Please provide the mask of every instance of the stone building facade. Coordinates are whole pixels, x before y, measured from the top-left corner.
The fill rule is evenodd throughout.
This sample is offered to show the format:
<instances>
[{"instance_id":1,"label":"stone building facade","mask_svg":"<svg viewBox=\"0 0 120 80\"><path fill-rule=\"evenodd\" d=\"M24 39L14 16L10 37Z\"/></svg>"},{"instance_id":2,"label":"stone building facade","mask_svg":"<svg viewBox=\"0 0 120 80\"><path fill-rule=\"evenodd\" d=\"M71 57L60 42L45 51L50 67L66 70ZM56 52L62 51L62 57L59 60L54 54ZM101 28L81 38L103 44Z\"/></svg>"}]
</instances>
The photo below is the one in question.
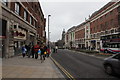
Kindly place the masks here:
<instances>
[{"instance_id":1,"label":"stone building facade","mask_svg":"<svg viewBox=\"0 0 120 80\"><path fill-rule=\"evenodd\" d=\"M86 48L85 47L85 23L81 23L83 24L78 25L75 30L75 37L76 47L82 49Z\"/></svg>"},{"instance_id":2,"label":"stone building facade","mask_svg":"<svg viewBox=\"0 0 120 80\"><path fill-rule=\"evenodd\" d=\"M1 8L2 12L0 19L2 23L2 26L0 27L2 30L2 34L0 35L1 37L2 47L1 45L2 52L1 50L2 54L2 57L9 57L19 54L21 50L21 48L24 44L29 45L29 44L33 44L33 45L37 43L38 39L40 39L40 37L43 37L43 35L39 34L41 33L41 31L45 33L45 19L42 11L40 5L39 1L34 2L30 2L24 1L26 2L22 2L18 0L17 0L14 2L7 2L7 0L2 0L1 4ZM39 30L40 29L42 30ZM44 36L45 37L45 34Z\"/></svg>"},{"instance_id":3,"label":"stone building facade","mask_svg":"<svg viewBox=\"0 0 120 80\"><path fill-rule=\"evenodd\" d=\"M70 48L75 47L75 28L77 27L74 26L68 30L65 35L65 47Z\"/></svg>"}]
</instances>

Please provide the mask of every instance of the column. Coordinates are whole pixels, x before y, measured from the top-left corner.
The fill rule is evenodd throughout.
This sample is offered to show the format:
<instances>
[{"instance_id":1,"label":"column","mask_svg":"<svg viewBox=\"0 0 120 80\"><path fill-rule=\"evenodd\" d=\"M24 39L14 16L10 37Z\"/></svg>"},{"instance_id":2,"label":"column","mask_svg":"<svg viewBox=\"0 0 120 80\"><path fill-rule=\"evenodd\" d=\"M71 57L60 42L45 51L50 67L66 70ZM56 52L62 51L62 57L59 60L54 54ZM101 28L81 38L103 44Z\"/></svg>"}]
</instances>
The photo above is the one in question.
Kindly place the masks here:
<instances>
[{"instance_id":1,"label":"column","mask_svg":"<svg viewBox=\"0 0 120 80\"><path fill-rule=\"evenodd\" d=\"M7 52L8 55L7 56L8 58L12 56L14 56L14 37L13 32L14 22L9 22L8 20L7 27L7 34L6 35L7 39L7 43L6 41L8 49Z\"/></svg>"}]
</instances>

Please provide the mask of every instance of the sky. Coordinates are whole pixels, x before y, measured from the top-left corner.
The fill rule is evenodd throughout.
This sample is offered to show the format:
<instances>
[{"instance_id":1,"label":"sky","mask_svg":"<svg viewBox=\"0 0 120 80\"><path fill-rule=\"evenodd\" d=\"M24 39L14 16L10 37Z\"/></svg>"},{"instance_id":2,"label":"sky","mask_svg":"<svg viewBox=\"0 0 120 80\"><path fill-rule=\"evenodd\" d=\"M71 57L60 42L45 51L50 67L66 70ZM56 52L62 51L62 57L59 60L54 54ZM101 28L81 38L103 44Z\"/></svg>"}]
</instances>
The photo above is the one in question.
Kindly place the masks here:
<instances>
[{"instance_id":1,"label":"sky","mask_svg":"<svg viewBox=\"0 0 120 80\"><path fill-rule=\"evenodd\" d=\"M49 18L50 23L49 21L50 35L50 41L55 42L58 40L60 40L62 36L62 32L64 28L66 32L69 28L70 28L74 26L76 26L80 24L85 21L85 18L88 19L89 15L93 15L91 14L93 13L101 8L106 4L112 0L40 0L41 7L44 15L47 21L46 22L46 31L48 35L48 15L52 15Z\"/></svg>"}]
</instances>

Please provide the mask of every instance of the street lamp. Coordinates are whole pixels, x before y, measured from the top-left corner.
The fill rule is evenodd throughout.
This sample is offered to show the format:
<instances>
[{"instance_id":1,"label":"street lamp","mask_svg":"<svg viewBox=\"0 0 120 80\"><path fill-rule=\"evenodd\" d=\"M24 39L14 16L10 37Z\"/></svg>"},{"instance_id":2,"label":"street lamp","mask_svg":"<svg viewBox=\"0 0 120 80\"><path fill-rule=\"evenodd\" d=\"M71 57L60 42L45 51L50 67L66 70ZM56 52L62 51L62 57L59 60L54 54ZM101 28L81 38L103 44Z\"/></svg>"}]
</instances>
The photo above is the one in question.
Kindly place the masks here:
<instances>
[{"instance_id":1,"label":"street lamp","mask_svg":"<svg viewBox=\"0 0 120 80\"><path fill-rule=\"evenodd\" d=\"M48 49L49 47L49 17L52 15L48 15Z\"/></svg>"}]
</instances>

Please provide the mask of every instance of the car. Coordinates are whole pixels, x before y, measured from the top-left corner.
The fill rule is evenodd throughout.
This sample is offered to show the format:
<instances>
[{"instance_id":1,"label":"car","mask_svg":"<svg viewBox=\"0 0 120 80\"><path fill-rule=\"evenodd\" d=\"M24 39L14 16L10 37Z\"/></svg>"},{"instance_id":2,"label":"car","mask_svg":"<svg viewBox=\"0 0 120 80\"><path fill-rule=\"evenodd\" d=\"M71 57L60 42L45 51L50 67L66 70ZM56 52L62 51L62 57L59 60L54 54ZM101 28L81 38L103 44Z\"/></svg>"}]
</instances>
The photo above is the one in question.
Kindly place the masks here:
<instances>
[{"instance_id":1,"label":"car","mask_svg":"<svg viewBox=\"0 0 120 80\"><path fill-rule=\"evenodd\" d=\"M120 75L120 53L115 55L114 55L110 57L104 59L104 61L103 65L106 73L110 75L116 74Z\"/></svg>"}]
</instances>

